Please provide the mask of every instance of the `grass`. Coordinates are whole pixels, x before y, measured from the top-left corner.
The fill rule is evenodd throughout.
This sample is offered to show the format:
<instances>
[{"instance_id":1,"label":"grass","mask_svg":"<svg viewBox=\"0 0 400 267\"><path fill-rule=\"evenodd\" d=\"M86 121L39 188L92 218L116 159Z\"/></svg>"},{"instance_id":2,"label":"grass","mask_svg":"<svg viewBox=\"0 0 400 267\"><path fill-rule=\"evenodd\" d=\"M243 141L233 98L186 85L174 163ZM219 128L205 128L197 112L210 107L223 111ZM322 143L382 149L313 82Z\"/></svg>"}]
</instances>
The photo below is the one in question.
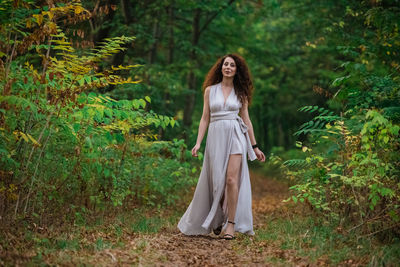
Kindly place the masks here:
<instances>
[{"instance_id":1,"label":"grass","mask_svg":"<svg viewBox=\"0 0 400 267\"><path fill-rule=\"evenodd\" d=\"M350 234L344 233L328 222L308 216L296 216L279 218L273 217L266 218L265 226L257 230L253 245L257 247L260 243L265 242L272 244L281 250L296 251L296 255L302 257L306 258L310 261L316 263L319 261L323 261L332 265L349 262L357 262L362 265L375 266L397 266L396 263L400 261L400 240L396 240L391 244L379 244L375 239L361 238L354 234ZM279 258L269 257L266 262L275 263L279 262Z\"/></svg>"},{"instance_id":2,"label":"grass","mask_svg":"<svg viewBox=\"0 0 400 267\"><path fill-rule=\"evenodd\" d=\"M246 235L239 235L232 248L237 254L245 256L246 252L256 255L262 255L264 264L275 266L285 266L289 263L310 262L317 265L324 263L331 266L355 264L365 266L396 266L400 259L400 241L397 240L391 244L379 244L375 239L359 238L354 234L345 234L334 226L320 219L304 215L295 214L290 216L281 216L271 215L266 217L262 227L256 228L256 234L253 238ZM23 251L31 256L19 263L30 266L41 266L48 262L55 264L79 264L83 263L87 266L95 266L99 258L110 260L117 251L129 251L130 263L140 264L152 258L162 260L161 255L156 255L148 240L152 240L152 235L175 227L180 213L165 215L156 212L150 215L139 210L132 213L118 215L112 220L105 219L103 224L94 224L90 226L76 226L68 228L72 231L50 231L43 233L28 231L24 233L22 243L30 245L30 251Z\"/></svg>"},{"instance_id":3,"label":"grass","mask_svg":"<svg viewBox=\"0 0 400 267\"><path fill-rule=\"evenodd\" d=\"M155 233L159 231L159 230L163 225L163 218L159 217L148 217L142 216L135 221L136 222L131 223L131 229L133 232L144 233Z\"/></svg>"},{"instance_id":4,"label":"grass","mask_svg":"<svg viewBox=\"0 0 400 267\"><path fill-rule=\"evenodd\" d=\"M40 266L50 265L105 266L116 263L122 265L151 265L152 261L166 262L170 259L159 250L158 242L168 243L176 230L176 225L186 205L165 210L157 209L133 209L90 219L82 217L79 223L50 227L46 229L33 227L27 223L6 236L0 231L0 248L13 252L4 259L0 258L0 265L10 266L15 265ZM275 266L304 265L308 264L337 266L335 265L378 266L396 266L400 259L400 240L398 239L391 243L382 244L373 238L361 238L354 233L349 233L320 218L315 218L310 214L297 206L291 206L268 214L262 214L264 217L255 229L256 236L237 235L237 239L229 244L236 255L261 264ZM189 248L191 243L184 239L176 253ZM158 233L169 232L169 236L160 234ZM194 242L202 242L202 239L195 239ZM163 247L174 248L175 244ZM190 253L197 254L192 249ZM209 248L213 246L211 241Z\"/></svg>"},{"instance_id":5,"label":"grass","mask_svg":"<svg viewBox=\"0 0 400 267\"><path fill-rule=\"evenodd\" d=\"M41 266L50 261L55 264L79 264L83 262L90 267L98 259L93 255L101 254L101 257L112 257L102 255L111 249L116 250L130 249L133 256L136 255L139 259L141 253L146 250L148 246L148 242L139 236L157 233L176 224L180 212L164 212L160 210L138 209L129 212L124 212L115 214L108 217L100 217L93 220L82 219L87 223L81 223L72 225L66 224L59 227L52 227L38 231L37 229L31 229L25 225L19 230L14 232L12 242L8 242L7 238L0 233L0 247L14 252L5 259L0 258L0 265L10 262L31 266Z\"/></svg>"}]
</instances>

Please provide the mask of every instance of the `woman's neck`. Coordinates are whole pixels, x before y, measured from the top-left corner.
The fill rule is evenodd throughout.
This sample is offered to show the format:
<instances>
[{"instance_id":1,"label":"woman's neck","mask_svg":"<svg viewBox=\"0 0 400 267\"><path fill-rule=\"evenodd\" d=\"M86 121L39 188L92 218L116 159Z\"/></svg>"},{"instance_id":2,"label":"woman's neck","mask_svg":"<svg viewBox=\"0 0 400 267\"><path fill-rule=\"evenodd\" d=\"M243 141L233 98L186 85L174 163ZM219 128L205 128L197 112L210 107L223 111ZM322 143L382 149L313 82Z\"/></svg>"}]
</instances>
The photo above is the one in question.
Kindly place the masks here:
<instances>
[{"instance_id":1,"label":"woman's neck","mask_svg":"<svg viewBox=\"0 0 400 267\"><path fill-rule=\"evenodd\" d=\"M224 87L233 88L234 84L233 83L233 77L229 77L229 78L224 76L222 80L221 85Z\"/></svg>"}]
</instances>

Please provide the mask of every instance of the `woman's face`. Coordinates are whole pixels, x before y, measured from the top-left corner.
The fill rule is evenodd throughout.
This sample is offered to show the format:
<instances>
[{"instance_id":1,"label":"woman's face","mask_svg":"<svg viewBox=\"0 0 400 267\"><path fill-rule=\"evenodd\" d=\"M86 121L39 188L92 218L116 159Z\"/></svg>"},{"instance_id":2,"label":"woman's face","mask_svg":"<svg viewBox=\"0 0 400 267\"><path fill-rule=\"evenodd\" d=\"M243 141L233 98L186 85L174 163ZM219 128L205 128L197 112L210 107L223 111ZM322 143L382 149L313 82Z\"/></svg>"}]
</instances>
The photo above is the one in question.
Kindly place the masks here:
<instances>
[{"instance_id":1,"label":"woman's face","mask_svg":"<svg viewBox=\"0 0 400 267\"><path fill-rule=\"evenodd\" d=\"M226 57L224 60L222 67L222 72L223 76L228 77L234 77L234 76L236 73L236 64L233 58L230 57Z\"/></svg>"}]
</instances>

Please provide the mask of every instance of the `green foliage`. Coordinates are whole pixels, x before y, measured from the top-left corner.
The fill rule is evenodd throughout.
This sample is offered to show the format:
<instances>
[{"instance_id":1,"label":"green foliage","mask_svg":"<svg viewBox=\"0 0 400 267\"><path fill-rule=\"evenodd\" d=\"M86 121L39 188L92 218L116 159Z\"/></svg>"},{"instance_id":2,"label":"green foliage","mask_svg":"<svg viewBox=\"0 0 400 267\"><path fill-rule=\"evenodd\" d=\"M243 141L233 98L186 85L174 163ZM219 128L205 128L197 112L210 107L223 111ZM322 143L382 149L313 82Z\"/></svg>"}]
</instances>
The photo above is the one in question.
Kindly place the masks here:
<instances>
[{"instance_id":1,"label":"green foliage","mask_svg":"<svg viewBox=\"0 0 400 267\"><path fill-rule=\"evenodd\" d=\"M357 33L356 37L345 36L344 43L337 48L344 58L338 78L333 80L332 86L338 90L328 102L332 108L341 108L340 117L327 109L316 106L306 106L299 111L318 114L311 121L302 125L296 135L304 137L307 141L298 143L305 155L305 159L285 161L287 174L297 183L290 188L295 192L291 199L295 202L306 202L318 213L345 225L350 225L348 231L358 230L367 235L379 234L383 237L393 238L393 234L399 234L400 208L400 174L399 169L400 125L398 121L400 77L398 71L400 56L392 49L400 43L398 30L389 19L399 15L399 9L370 7L367 2L359 4L348 4L345 20ZM339 25L339 32L346 30ZM355 46L358 41L361 45Z\"/></svg>"},{"instance_id":2,"label":"green foliage","mask_svg":"<svg viewBox=\"0 0 400 267\"><path fill-rule=\"evenodd\" d=\"M126 204L158 207L175 203L181 193L195 182L191 177L192 169L187 160L186 146L182 140L164 141L159 140L158 130L180 126L174 118L156 113L149 106L153 100L148 96L128 100L122 99L116 100L108 95L95 93L97 89L107 86L136 84L138 80L123 76L124 72L135 69L138 65L102 67L100 72L99 65L112 55L125 50L125 46L133 41L134 37L119 37L109 38L93 49L75 49L69 39L57 23L64 16L79 20L86 12L79 2L60 4L50 8L46 6L32 12L32 2L21 2L9 7L12 11L9 19L2 17L1 37L6 47L5 61L0 60L0 84L3 91L0 97L0 190L1 216L11 220L29 217L42 223L54 218L68 220L78 225L86 224L87 214L103 211L109 207ZM100 238L96 244L101 248L105 245Z\"/></svg>"},{"instance_id":3,"label":"green foliage","mask_svg":"<svg viewBox=\"0 0 400 267\"><path fill-rule=\"evenodd\" d=\"M285 218L267 217L266 227L263 227L256 232L256 242L254 245L258 247L264 242L271 243L280 248L285 250L296 251L296 256L305 256L315 264L322 262L331 265L337 265L348 264L350 258L352 262L363 261L364 266L369 261L369 266L394 265L398 262L400 256L398 250L399 243L380 245L365 237L360 237L353 233L346 233L342 227L338 227L334 224L330 224L320 218L305 217L300 214L293 214ZM270 260L274 259L274 253L268 253L272 255Z\"/></svg>"},{"instance_id":4,"label":"green foliage","mask_svg":"<svg viewBox=\"0 0 400 267\"><path fill-rule=\"evenodd\" d=\"M301 125L299 131L295 132L294 135L309 134L307 133L316 134L314 133L326 134L329 130L325 129L327 125L328 124L337 120L341 118L339 116L335 116L333 111L330 111L322 107L314 106L306 106L299 109L299 111L301 111L312 114L310 113L318 112L319 114L312 119L312 120Z\"/></svg>"}]
</instances>

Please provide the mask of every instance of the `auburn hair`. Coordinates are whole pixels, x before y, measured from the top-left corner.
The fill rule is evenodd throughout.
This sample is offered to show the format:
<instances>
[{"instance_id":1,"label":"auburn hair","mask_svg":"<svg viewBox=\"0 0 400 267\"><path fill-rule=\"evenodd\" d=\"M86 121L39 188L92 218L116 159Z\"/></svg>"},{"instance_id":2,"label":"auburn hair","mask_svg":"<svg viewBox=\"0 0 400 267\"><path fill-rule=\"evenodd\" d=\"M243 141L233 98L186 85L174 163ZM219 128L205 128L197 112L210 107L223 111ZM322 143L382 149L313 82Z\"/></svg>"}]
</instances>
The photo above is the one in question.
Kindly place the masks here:
<instances>
[{"instance_id":1,"label":"auburn hair","mask_svg":"<svg viewBox=\"0 0 400 267\"><path fill-rule=\"evenodd\" d=\"M236 67L236 72L233 80L234 88L235 92L239 99L242 105L246 99L250 105L253 91L253 85L250 72L246 62L243 57L237 54L228 54L219 58L209 71L203 83L202 90L203 88L203 92L207 87L221 82L223 78L222 69L223 63L227 57L231 57L235 61Z\"/></svg>"}]
</instances>

